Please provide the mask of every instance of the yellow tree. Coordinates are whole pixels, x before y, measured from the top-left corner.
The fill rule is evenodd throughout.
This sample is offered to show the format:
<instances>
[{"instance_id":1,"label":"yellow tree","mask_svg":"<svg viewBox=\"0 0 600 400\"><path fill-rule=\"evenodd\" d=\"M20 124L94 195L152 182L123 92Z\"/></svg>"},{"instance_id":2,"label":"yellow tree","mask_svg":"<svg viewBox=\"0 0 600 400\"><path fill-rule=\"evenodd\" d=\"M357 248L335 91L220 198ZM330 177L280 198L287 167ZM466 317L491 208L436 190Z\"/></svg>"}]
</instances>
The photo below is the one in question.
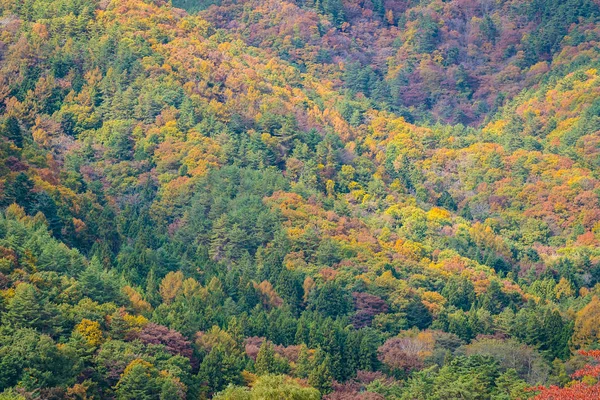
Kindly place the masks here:
<instances>
[{"instance_id":1,"label":"yellow tree","mask_svg":"<svg viewBox=\"0 0 600 400\"><path fill-rule=\"evenodd\" d=\"M600 301L597 296L593 296L592 301L578 312L576 316L573 340L573 344L579 347L585 347L600 340Z\"/></svg>"},{"instance_id":2,"label":"yellow tree","mask_svg":"<svg viewBox=\"0 0 600 400\"><path fill-rule=\"evenodd\" d=\"M162 298L165 303L171 303L175 298L181 289L183 284L184 276L180 270L176 272L169 272L162 281L160 285L159 291Z\"/></svg>"}]
</instances>

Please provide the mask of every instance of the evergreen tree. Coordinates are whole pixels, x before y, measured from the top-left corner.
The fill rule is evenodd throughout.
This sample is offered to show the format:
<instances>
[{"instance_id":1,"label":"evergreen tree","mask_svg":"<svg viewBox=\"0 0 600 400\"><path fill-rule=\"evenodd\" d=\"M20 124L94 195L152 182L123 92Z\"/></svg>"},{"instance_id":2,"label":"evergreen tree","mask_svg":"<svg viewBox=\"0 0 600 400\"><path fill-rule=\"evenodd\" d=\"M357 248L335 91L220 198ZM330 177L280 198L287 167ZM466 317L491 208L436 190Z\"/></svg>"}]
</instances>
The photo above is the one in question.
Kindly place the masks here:
<instances>
[{"instance_id":1,"label":"evergreen tree","mask_svg":"<svg viewBox=\"0 0 600 400\"><path fill-rule=\"evenodd\" d=\"M23 134L18 120L13 116L8 116L0 127L0 135L6 137L7 139L12 141L17 148L23 148Z\"/></svg>"},{"instance_id":2,"label":"evergreen tree","mask_svg":"<svg viewBox=\"0 0 600 400\"><path fill-rule=\"evenodd\" d=\"M255 364L255 369L258 375L262 375L275 372L275 353L272 344L266 340L264 340L258 352Z\"/></svg>"},{"instance_id":3,"label":"evergreen tree","mask_svg":"<svg viewBox=\"0 0 600 400\"><path fill-rule=\"evenodd\" d=\"M295 374L298 378L307 379L311 371L312 367L311 362L309 357L308 348L303 343L300 348L298 359L296 363Z\"/></svg>"},{"instance_id":4,"label":"evergreen tree","mask_svg":"<svg viewBox=\"0 0 600 400\"><path fill-rule=\"evenodd\" d=\"M459 277L453 276L448 280L441 293L447 300L449 304L465 311L469 310L475 300L475 291L472 282L464 277Z\"/></svg>"},{"instance_id":5,"label":"evergreen tree","mask_svg":"<svg viewBox=\"0 0 600 400\"><path fill-rule=\"evenodd\" d=\"M428 328L431 324L433 320L432 316L430 312L420 299L417 298L410 301L404 310L409 326L413 326L420 329L424 329Z\"/></svg>"},{"instance_id":6,"label":"evergreen tree","mask_svg":"<svg viewBox=\"0 0 600 400\"><path fill-rule=\"evenodd\" d=\"M239 358L236 354L229 352L220 345L216 345L203 360L199 368L198 377L202 384L204 393L213 394L223 389L229 384L240 384L242 380L241 374L242 366L240 365L243 360Z\"/></svg>"},{"instance_id":7,"label":"evergreen tree","mask_svg":"<svg viewBox=\"0 0 600 400\"><path fill-rule=\"evenodd\" d=\"M150 364L142 360L138 359L128 365L116 386L116 398L119 400L152 400L156 399L159 389L156 369Z\"/></svg>"},{"instance_id":8,"label":"evergreen tree","mask_svg":"<svg viewBox=\"0 0 600 400\"><path fill-rule=\"evenodd\" d=\"M24 172L20 172L14 179L14 181L8 184L4 197L5 198L5 202L9 204L14 202L24 208L27 213L31 213L34 206L35 196L33 191L34 185L33 181Z\"/></svg>"},{"instance_id":9,"label":"evergreen tree","mask_svg":"<svg viewBox=\"0 0 600 400\"><path fill-rule=\"evenodd\" d=\"M33 285L26 283L21 283L16 288L14 295L9 301L2 319L3 323L18 328L32 328L40 330L42 332L52 333L54 330L54 317L55 309L53 305L49 304L45 298Z\"/></svg>"},{"instance_id":10,"label":"evergreen tree","mask_svg":"<svg viewBox=\"0 0 600 400\"><path fill-rule=\"evenodd\" d=\"M308 381L311 386L319 390L323 395L331 392L333 376L331 372L331 360L329 356L325 354L322 350L318 349L314 357L313 366L308 378Z\"/></svg>"},{"instance_id":11,"label":"evergreen tree","mask_svg":"<svg viewBox=\"0 0 600 400\"><path fill-rule=\"evenodd\" d=\"M101 303L110 302L122 303L124 299L120 291L120 281L113 270L104 270L98 258L93 257L88 266L79 276L79 284L82 289L82 293L86 296Z\"/></svg>"}]
</instances>

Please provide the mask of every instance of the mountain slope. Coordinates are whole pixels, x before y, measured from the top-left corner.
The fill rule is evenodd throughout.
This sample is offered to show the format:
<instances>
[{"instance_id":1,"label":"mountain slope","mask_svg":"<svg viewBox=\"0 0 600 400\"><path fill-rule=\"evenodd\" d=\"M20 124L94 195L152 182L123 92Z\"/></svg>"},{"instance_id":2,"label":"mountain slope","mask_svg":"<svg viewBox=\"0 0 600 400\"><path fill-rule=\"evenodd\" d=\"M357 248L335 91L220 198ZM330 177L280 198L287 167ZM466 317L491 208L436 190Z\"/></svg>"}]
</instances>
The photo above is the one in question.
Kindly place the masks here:
<instances>
[{"instance_id":1,"label":"mountain slope","mask_svg":"<svg viewBox=\"0 0 600 400\"><path fill-rule=\"evenodd\" d=\"M3 209L0 219L0 388L11 398L210 398L263 398L272 389L280 398L295 392L299 398L407 398L524 398L535 395L526 386L568 383L568 373L582 364L575 351L593 347L599 335L593 323L598 317L600 187L598 167L596 4L582 0L541 13L546 4L510 2L467 4L462 2L378 5L335 3L301 4L255 1L217 4L193 15L162 1L33 0L24 2L0 1L0 135L0 204ZM487 22L501 26L497 45L472 48L475 39L450 38ZM458 86L435 86L463 68L480 82L500 76L466 96L457 96ZM478 101L496 105L466 119L472 126L427 123L423 120L457 121L443 109L479 106ZM461 49L455 64L443 62L451 45ZM435 45L421 41L428 29L439 30ZM512 44L516 53L493 59ZM446 20L461 8L470 13ZM416 100L406 89L433 101ZM496 101L498 92L506 92L505 103ZM507 38L516 19L523 23Z\"/></svg>"}]
</instances>

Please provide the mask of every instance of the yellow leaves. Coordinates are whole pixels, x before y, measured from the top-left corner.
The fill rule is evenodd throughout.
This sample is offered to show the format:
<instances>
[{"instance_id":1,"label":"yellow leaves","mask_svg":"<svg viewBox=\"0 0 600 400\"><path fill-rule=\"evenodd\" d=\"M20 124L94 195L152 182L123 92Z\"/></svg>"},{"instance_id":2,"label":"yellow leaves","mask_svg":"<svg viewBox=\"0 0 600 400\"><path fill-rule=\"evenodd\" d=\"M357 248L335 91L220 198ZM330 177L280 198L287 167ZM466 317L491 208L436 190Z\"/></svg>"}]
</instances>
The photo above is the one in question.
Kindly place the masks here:
<instances>
[{"instance_id":1,"label":"yellow leaves","mask_svg":"<svg viewBox=\"0 0 600 400\"><path fill-rule=\"evenodd\" d=\"M183 280L184 276L180 270L176 272L169 272L162 281L160 285L159 292L164 302L168 304L172 302L175 298L179 292L183 284Z\"/></svg>"},{"instance_id":2,"label":"yellow leaves","mask_svg":"<svg viewBox=\"0 0 600 400\"><path fill-rule=\"evenodd\" d=\"M7 219L10 219L18 221L24 220L27 217L24 208L20 206L15 203L13 203L7 207L5 211L5 215Z\"/></svg>"},{"instance_id":3,"label":"yellow leaves","mask_svg":"<svg viewBox=\"0 0 600 400\"><path fill-rule=\"evenodd\" d=\"M489 123L486 127L483 128L483 133L488 135L495 136L499 136L503 134L505 129L508 124L508 120L499 119Z\"/></svg>"},{"instance_id":4,"label":"yellow leaves","mask_svg":"<svg viewBox=\"0 0 600 400\"><path fill-rule=\"evenodd\" d=\"M395 251L406 258L418 262L426 256L427 251L425 247L422 243L416 242L409 240L403 241L399 239L394 247Z\"/></svg>"},{"instance_id":5,"label":"yellow leaves","mask_svg":"<svg viewBox=\"0 0 600 400\"><path fill-rule=\"evenodd\" d=\"M100 345L103 341L103 337L102 332L100 328L100 324L98 322L87 319L82 319L82 321L75 327L75 331L85 338L89 345L96 347Z\"/></svg>"},{"instance_id":6,"label":"yellow leaves","mask_svg":"<svg viewBox=\"0 0 600 400\"><path fill-rule=\"evenodd\" d=\"M178 139L183 139L184 135L183 134L177 127L177 121L175 120L171 120L167 122L166 122L163 127L160 128L160 132L163 137L172 137Z\"/></svg>"},{"instance_id":7,"label":"yellow leaves","mask_svg":"<svg viewBox=\"0 0 600 400\"><path fill-rule=\"evenodd\" d=\"M32 134L34 141L43 147L48 147L51 143L51 139L58 134L61 128L60 124L47 117L41 117L36 117L35 125L32 129Z\"/></svg>"},{"instance_id":8,"label":"yellow leaves","mask_svg":"<svg viewBox=\"0 0 600 400\"><path fill-rule=\"evenodd\" d=\"M569 186L574 187L578 185L582 180L587 179L586 177L582 176L572 176L567 182L567 183Z\"/></svg>"},{"instance_id":9,"label":"yellow leaves","mask_svg":"<svg viewBox=\"0 0 600 400\"><path fill-rule=\"evenodd\" d=\"M562 277L561 278L559 282L554 289L556 298L559 300L564 297L572 297L575 293L573 288L571 284L566 278Z\"/></svg>"},{"instance_id":10,"label":"yellow leaves","mask_svg":"<svg viewBox=\"0 0 600 400\"><path fill-rule=\"evenodd\" d=\"M303 300L306 302L308 301L310 294L314 288L315 288L316 284L313 278L307 275L303 283L303 292L304 292L303 296Z\"/></svg>"},{"instance_id":11,"label":"yellow leaves","mask_svg":"<svg viewBox=\"0 0 600 400\"><path fill-rule=\"evenodd\" d=\"M272 147L276 147L278 143L278 142L277 138L273 136L268 133L262 133L261 135L261 139L263 143L264 143L268 146Z\"/></svg>"},{"instance_id":12,"label":"yellow leaves","mask_svg":"<svg viewBox=\"0 0 600 400\"><path fill-rule=\"evenodd\" d=\"M596 342L600 339L600 301L597 296L593 296L591 302L584 307L576 314L573 339L572 340L575 345L581 348Z\"/></svg>"},{"instance_id":13,"label":"yellow leaves","mask_svg":"<svg viewBox=\"0 0 600 400\"><path fill-rule=\"evenodd\" d=\"M179 21L178 26L181 29L186 32L194 35L195 37L200 36L205 38L209 36L209 32L212 30L212 25L207 21L198 17L197 16L185 18Z\"/></svg>"},{"instance_id":14,"label":"yellow leaves","mask_svg":"<svg viewBox=\"0 0 600 400\"><path fill-rule=\"evenodd\" d=\"M394 277L391 271L387 270L387 271L383 272L380 276L375 279L374 284L382 288L385 288L395 290L405 289L407 285L405 281L400 280Z\"/></svg>"},{"instance_id":15,"label":"yellow leaves","mask_svg":"<svg viewBox=\"0 0 600 400\"><path fill-rule=\"evenodd\" d=\"M297 252L292 252L287 254L284 259L284 264L286 268L292 271L305 269L308 265L304 259L304 253L301 251ZM291 236L288 231L288 236L293 240L298 238L301 235Z\"/></svg>"},{"instance_id":16,"label":"yellow leaves","mask_svg":"<svg viewBox=\"0 0 600 400\"><path fill-rule=\"evenodd\" d=\"M257 381L259 377L255 374L244 369L241 373L242 379L243 379L246 386L251 386Z\"/></svg>"},{"instance_id":17,"label":"yellow leaves","mask_svg":"<svg viewBox=\"0 0 600 400\"><path fill-rule=\"evenodd\" d=\"M217 156L221 153L221 148L217 142L210 138L199 135L196 131L191 131L188 135L189 143L191 147L182 161L188 168L188 174L192 176L201 176L207 173L210 168L218 166L219 164Z\"/></svg>"},{"instance_id":18,"label":"yellow leaves","mask_svg":"<svg viewBox=\"0 0 600 400\"><path fill-rule=\"evenodd\" d=\"M335 193L335 183L334 181L330 179L331 180L327 180L326 185L326 190L327 194L329 197L333 197Z\"/></svg>"},{"instance_id":19,"label":"yellow leaves","mask_svg":"<svg viewBox=\"0 0 600 400\"><path fill-rule=\"evenodd\" d=\"M132 329L139 329L143 327L149 323L149 320L145 317L141 315L136 316L125 313L123 316L123 318L126 324Z\"/></svg>"},{"instance_id":20,"label":"yellow leaves","mask_svg":"<svg viewBox=\"0 0 600 400\"><path fill-rule=\"evenodd\" d=\"M6 301L10 300L11 299L15 296L15 288L10 288L8 289L7 289L0 291L0 296Z\"/></svg>"},{"instance_id":21,"label":"yellow leaves","mask_svg":"<svg viewBox=\"0 0 600 400\"><path fill-rule=\"evenodd\" d=\"M292 227L287 229L287 233L289 238L292 239L298 239L302 237L303 234L304 236L305 230L299 227Z\"/></svg>"},{"instance_id":22,"label":"yellow leaves","mask_svg":"<svg viewBox=\"0 0 600 400\"><path fill-rule=\"evenodd\" d=\"M201 295L205 292L202 287L196 280L192 278L188 278L183 282L181 291L186 298L190 298L194 296Z\"/></svg>"},{"instance_id":23,"label":"yellow leaves","mask_svg":"<svg viewBox=\"0 0 600 400\"><path fill-rule=\"evenodd\" d=\"M232 46L230 42L223 42L218 45L218 50L221 52L226 53L230 50Z\"/></svg>"},{"instance_id":24,"label":"yellow leaves","mask_svg":"<svg viewBox=\"0 0 600 400\"><path fill-rule=\"evenodd\" d=\"M195 342L198 347L202 349L208 353L215 347L220 345L224 348L230 351L237 349L238 345L232 335L226 331L215 325L211 329L206 332L199 332L196 334L196 338Z\"/></svg>"},{"instance_id":25,"label":"yellow leaves","mask_svg":"<svg viewBox=\"0 0 600 400\"><path fill-rule=\"evenodd\" d=\"M446 299L439 293L430 291L426 291L421 294L421 298L423 302L433 303L439 306L443 306L446 302Z\"/></svg>"},{"instance_id":26,"label":"yellow leaves","mask_svg":"<svg viewBox=\"0 0 600 400\"><path fill-rule=\"evenodd\" d=\"M435 207L428 211L427 216L429 220L438 222L441 221L446 221L450 219L452 214L448 211L437 207Z\"/></svg>"},{"instance_id":27,"label":"yellow leaves","mask_svg":"<svg viewBox=\"0 0 600 400\"><path fill-rule=\"evenodd\" d=\"M457 275L461 274L466 268L466 264L464 260L460 256L456 255L456 256L440 260L438 263L432 263L431 268L439 270L446 276Z\"/></svg>"},{"instance_id":28,"label":"yellow leaves","mask_svg":"<svg viewBox=\"0 0 600 400\"><path fill-rule=\"evenodd\" d=\"M391 231L387 226L382 228L380 233L378 237L380 244L385 244L390 241L392 232Z\"/></svg>"},{"instance_id":29,"label":"yellow leaves","mask_svg":"<svg viewBox=\"0 0 600 400\"><path fill-rule=\"evenodd\" d=\"M213 99L209 101L207 113L211 113L215 115L215 116L223 121L226 121L229 117L229 113L224 104Z\"/></svg>"},{"instance_id":30,"label":"yellow leaves","mask_svg":"<svg viewBox=\"0 0 600 400\"><path fill-rule=\"evenodd\" d=\"M139 365L140 365L146 370L152 369L153 365L150 363L141 359L135 359L126 367L122 375L123 376L128 375L131 371L134 368Z\"/></svg>"}]
</instances>

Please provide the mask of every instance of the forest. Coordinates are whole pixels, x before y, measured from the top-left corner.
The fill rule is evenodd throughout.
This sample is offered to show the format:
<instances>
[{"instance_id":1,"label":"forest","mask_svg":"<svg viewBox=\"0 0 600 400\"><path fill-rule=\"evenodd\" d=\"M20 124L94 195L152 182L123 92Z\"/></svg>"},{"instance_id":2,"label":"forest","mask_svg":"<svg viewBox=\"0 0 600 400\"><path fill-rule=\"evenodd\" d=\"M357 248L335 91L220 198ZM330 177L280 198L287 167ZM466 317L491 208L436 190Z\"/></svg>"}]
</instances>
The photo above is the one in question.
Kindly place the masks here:
<instances>
[{"instance_id":1,"label":"forest","mask_svg":"<svg viewBox=\"0 0 600 400\"><path fill-rule=\"evenodd\" d=\"M0 0L0 400L321 400L571 400L600 398L600 0Z\"/></svg>"}]
</instances>

